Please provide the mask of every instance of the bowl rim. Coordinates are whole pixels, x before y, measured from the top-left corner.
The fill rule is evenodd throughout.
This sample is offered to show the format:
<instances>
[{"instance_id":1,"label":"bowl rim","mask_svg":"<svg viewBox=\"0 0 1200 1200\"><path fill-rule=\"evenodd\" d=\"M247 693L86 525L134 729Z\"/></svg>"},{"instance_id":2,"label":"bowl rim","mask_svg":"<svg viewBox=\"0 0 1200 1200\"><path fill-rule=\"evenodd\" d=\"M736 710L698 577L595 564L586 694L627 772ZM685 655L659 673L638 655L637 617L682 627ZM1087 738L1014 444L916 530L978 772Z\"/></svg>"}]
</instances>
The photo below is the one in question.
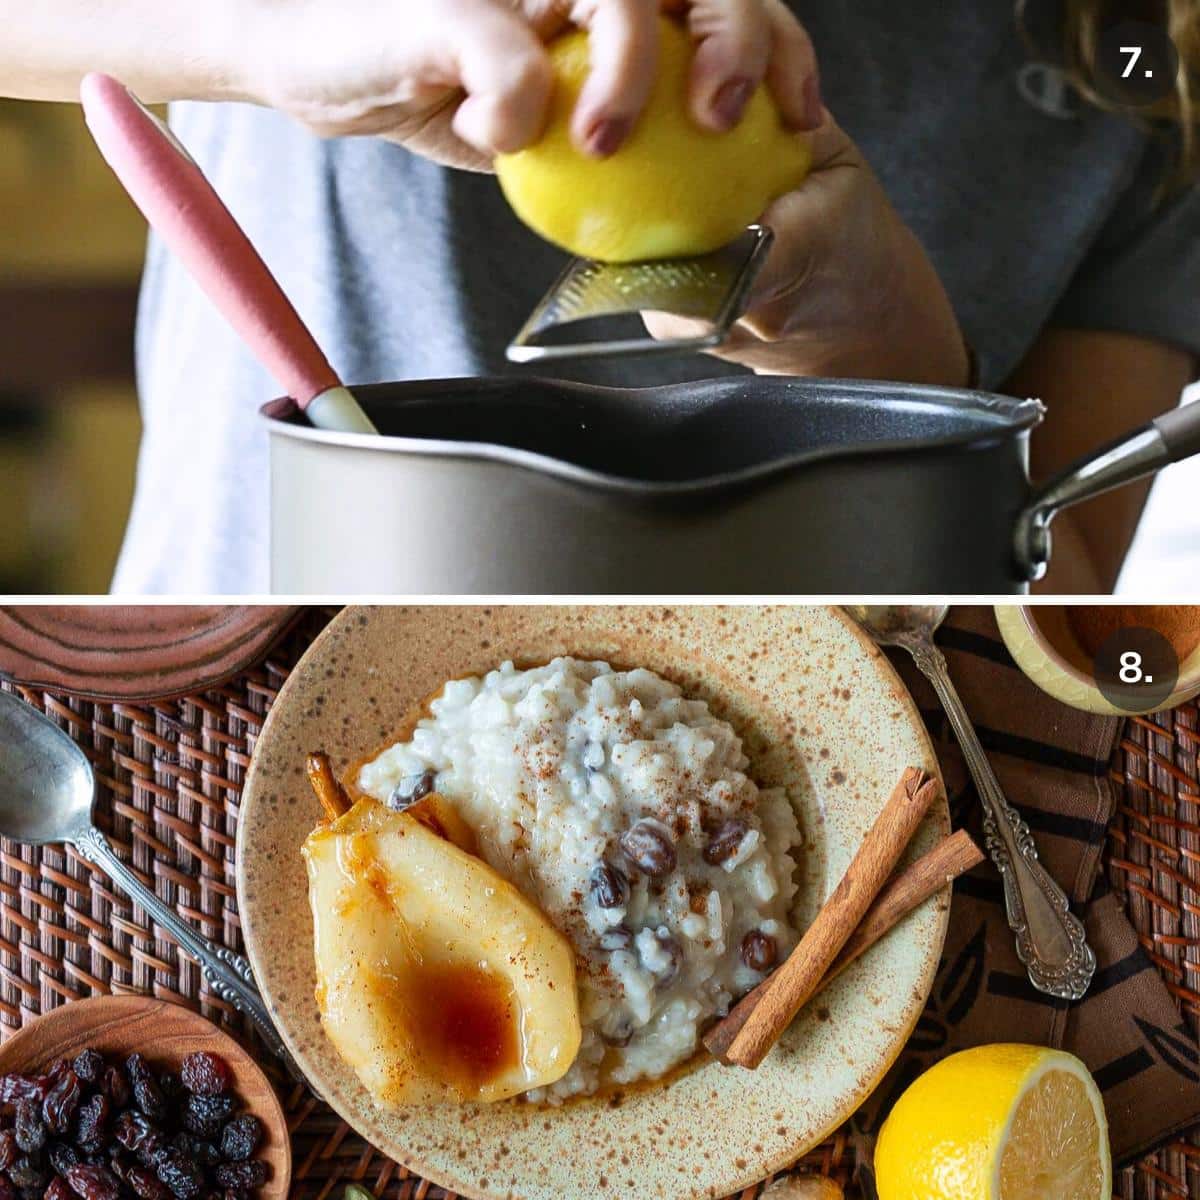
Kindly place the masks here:
<instances>
[{"instance_id":1,"label":"bowl rim","mask_svg":"<svg viewBox=\"0 0 1200 1200\"><path fill-rule=\"evenodd\" d=\"M1023 603L1004 607L1014 607L1017 611L1022 629L1031 639L1051 667L1085 689L1090 697L1099 697L1108 703L1093 677L1070 662L1049 639L1035 618L1038 608L1062 606L1061 598L1053 597L1042 603ZM1179 673L1171 693L1158 705L1143 712L1156 712L1173 707L1185 700L1192 689L1200 688L1200 644L1179 665ZM1111 712L1126 715L1143 715L1111 706ZM1122 603L1114 598L1111 606Z\"/></svg>"}]
</instances>

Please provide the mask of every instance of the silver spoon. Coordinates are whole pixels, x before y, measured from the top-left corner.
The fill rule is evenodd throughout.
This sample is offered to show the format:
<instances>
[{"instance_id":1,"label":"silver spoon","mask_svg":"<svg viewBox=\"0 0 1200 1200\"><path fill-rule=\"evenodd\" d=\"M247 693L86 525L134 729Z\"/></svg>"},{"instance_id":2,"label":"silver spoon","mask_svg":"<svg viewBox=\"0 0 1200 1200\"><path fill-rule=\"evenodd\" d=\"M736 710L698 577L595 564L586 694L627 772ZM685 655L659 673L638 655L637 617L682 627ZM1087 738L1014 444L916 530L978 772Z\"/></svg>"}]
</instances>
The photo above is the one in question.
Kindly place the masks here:
<instances>
[{"instance_id":1,"label":"silver spoon","mask_svg":"<svg viewBox=\"0 0 1200 1200\"><path fill-rule=\"evenodd\" d=\"M986 846L1001 875L1009 924L1016 936L1016 949L1035 989L1065 999L1078 999L1085 994L1097 967L1082 924L1070 911L1067 896L1042 865L1029 827L1006 799L948 673L946 660L932 638L948 612L948 606L846 605L846 610L878 644L904 647L934 687L952 725L983 804Z\"/></svg>"},{"instance_id":2,"label":"silver spoon","mask_svg":"<svg viewBox=\"0 0 1200 1200\"><path fill-rule=\"evenodd\" d=\"M251 1019L268 1046L283 1062L294 1079L303 1079L276 1031L254 983L249 961L204 937L145 886L121 860L91 818L96 784L90 762L68 735L43 714L9 693L0 692L0 836L31 845L69 842L86 860L97 865L198 963L211 990Z\"/></svg>"}]
</instances>

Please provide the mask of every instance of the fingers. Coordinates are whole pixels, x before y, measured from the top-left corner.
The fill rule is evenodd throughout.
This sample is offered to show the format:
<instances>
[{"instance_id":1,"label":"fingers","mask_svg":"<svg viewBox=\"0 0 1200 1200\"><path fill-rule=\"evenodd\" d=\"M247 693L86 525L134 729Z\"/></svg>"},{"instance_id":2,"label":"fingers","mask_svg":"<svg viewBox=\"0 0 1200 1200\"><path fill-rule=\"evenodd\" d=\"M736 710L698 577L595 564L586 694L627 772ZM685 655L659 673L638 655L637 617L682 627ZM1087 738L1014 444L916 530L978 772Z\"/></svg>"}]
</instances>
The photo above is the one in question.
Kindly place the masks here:
<instances>
[{"instance_id":1,"label":"fingers","mask_svg":"<svg viewBox=\"0 0 1200 1200\"><path fill-rule=\"evenodd\" d=\"M571 7L571 20L589 31L589 74L571 118L571 135L580 150L595 157L605 157L615 152L629 135L650 94L655 78L658 48L658 9L655 0L582 0Z\"/></svg>"},{"instance_id":2,"label":"fingers","mask_svg":"<svg viewBox=\"0 0 1200 1200\"><path fill-rule=\"evenodd\" d=\"M810 131L820 127L823 117L819 72L815 50L807 32L782 0L764 0L765 13L771 30L769 59L766 72L766 81L786 124L797 130Z\"/></svg>"},{"instance_id":3,"label":"fingers","mask_svg":"<svg viewBox=\"0 0 1200 1200\"><path fill-rule=\"evenodd\" d=\"M663 0L663 10L683 14L696 45L689 83L689 107L699 126L723 133L737 124L754 90L766 79L787 125L807 131L821 125L822 111L815 51L806 32L781 0ZM540 34L517 10L494 0L455 0L459 13L449 51L454 81L468 93L452 120L455 134L484 155L516 151L536 140L545 124L553 78ZM569 20L589 32L589 73L571 118L571 137L582 152L598 158L613 154L628 138L654 86L658 50L658 0L570 0Z\"/></svg>"},{"instance_id":4,"label":"fingers","mask_svg":"<svg viewBox=\"0 0 1200 1200\"><path fill-rule=\"evenodd\" d=\"M544 126L552 87L552 73L543 45L528 24L513 11L483 0L468 0L462 4L463 18L456 23L450 51L456 82L468 93L452 120L455 134L486 155L516 151L536 140Z\"/></svg>"},{"instance_id":5,"label":"fingers","mask_svg":"<svg viewBox=\"0 0 1200 1200\"><path fill-rule=\"evenodd\" d=\"M765 75L770 51L770 31L762 0L698 0L687 8L686 21L696 45L689 83L689 105L694 120L702 127L718 132L727 131L737 124L750 97Z\"/></svg>"},{"instance_id":6,"label":"fingers","mask_svg":"<svg viewBox=\"0 0 1200 1200\"><path fill-rule=\"evenodd\" d=\"M819 125L820 100L815 51L806 32L782 0L697 0L686 7L686 20L697 46L689 86L689 103L694 119L703 127L722 133L737 124L755 88L766 79L787 125L800 130ZM671 0L670 11L679 10L678 0Z\"/></svg>"}]
</instances>

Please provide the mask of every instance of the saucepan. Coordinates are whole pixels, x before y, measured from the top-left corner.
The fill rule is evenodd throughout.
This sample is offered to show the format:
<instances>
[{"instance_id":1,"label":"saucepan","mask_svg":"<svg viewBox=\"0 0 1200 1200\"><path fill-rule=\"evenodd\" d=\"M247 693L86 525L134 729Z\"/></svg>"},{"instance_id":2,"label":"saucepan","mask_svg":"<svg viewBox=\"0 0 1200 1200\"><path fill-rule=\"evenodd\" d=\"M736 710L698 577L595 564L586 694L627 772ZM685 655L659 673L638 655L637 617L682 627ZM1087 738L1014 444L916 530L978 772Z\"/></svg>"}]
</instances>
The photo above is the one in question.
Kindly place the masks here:
<instances>
[{"instance_id":1,"label":"saucepan","mask_svg":"<svg viewBox=\"0 0 1200 1200\"><path fill-rule=\"evenodd\" d=\"M1060 510L1200 452L1200 404L1175 410L1133 431L1035 488L1028 475L1028 435L1044 414L1040 402L973 391L859 381L736 376L655 388L602 388L543 379L503 378L404 382L353 389L381 437L316 429L290 400L275 400L261 410L270 438L272 587L280 593L704 593L1021 594L1047 569L1051 521Z\"/></svg>"},{"instance_id":2,"label":"saucepan","mask_svg":"<svg viewBox=\"0 0 1200 1200\"><path fill-rule=\"evenodd\" d=\"M739 376L651 389L607 389L529 378L443 380L346 389L268 270L187 152L115 79L92 74L80 90L90 129L131 196L291 397L264 408L271 446L272 588L280 593L994 593L1021 592L1045 570L1050 553L1050 523L1060 510L1200 451L1200 404L1161 416L1034 489L1028 478L1028 434L1043 414L1040 403L977 392L877 383Z\"/></svg>"}]
</instances>

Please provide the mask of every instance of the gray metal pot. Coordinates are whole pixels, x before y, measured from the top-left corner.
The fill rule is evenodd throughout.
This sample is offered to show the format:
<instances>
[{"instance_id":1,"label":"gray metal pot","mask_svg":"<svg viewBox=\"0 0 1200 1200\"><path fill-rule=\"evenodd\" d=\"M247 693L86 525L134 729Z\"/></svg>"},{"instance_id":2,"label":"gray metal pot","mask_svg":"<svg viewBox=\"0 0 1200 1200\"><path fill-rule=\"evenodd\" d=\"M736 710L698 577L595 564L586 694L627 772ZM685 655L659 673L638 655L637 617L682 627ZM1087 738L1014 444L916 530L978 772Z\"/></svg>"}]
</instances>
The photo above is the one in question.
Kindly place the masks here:
<instances>
[{"instance_id":1,"label":"gray metal pot","mask_svg":"<svg viewBox=\"0 0 1200 1200\"><path fill-rule=\"evenodd\" d=\"M611 389L532 379L422 381L357 388L356 395L385 437L313 429L288 400L264 407L271 442L272 586L278 593L842 593L1019 593L1044 572L1050 553L1049 524L1059 510L1200 451L1200 404L1166 414L1035 489L1028 480L1028 435L1044 411L1039 403L970 391L853 381L730 377L653 389Z\"/></svg>"}]
</instances>

